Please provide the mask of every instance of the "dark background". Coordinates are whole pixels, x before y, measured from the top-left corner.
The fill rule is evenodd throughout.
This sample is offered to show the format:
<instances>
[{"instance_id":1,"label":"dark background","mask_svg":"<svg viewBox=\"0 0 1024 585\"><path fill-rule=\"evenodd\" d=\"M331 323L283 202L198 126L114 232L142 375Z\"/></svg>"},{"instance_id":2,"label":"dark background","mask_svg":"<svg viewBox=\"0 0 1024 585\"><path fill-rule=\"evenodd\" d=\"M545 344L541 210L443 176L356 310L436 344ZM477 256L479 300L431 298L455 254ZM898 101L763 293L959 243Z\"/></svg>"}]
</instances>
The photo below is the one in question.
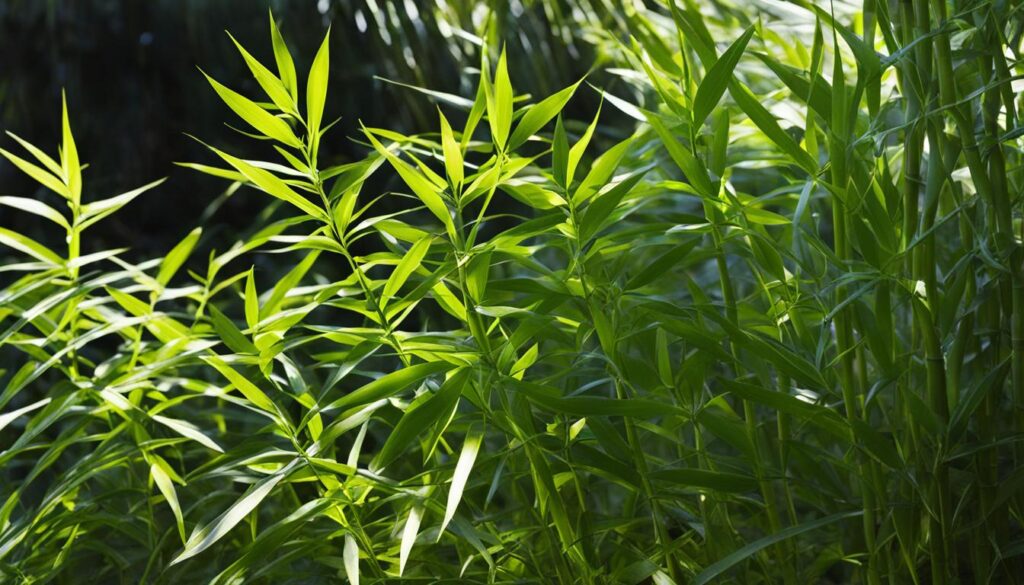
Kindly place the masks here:
<instances>
[{"instance_id":1,"label":"dark background","mask_svg":"<svg viewBox=\"0 0 1024 585\"><path fill-rule=\"evenodd\" d=\"M54 155L60 136L60 94L67 91L72 125L85 171L84 201L108 197L164 176L170 179L88 233L91 250L131 245L135 257L159 256L199 222L205 208L224 190L228 183L173 165L176 160L217 164L210 152L185 134L190 134L237 154L256 156L262 153L254 142L224 125L244 126L214 93L197 68L253 99L265 99L224 30L228 30L256 57L274 70L267 11L271 8L296 61L300 86L328 25L332 26L330 83L326 119L343 118L326 139L321 164L326 166L359 158L366 149L353 141L359 121L404 132L434 131L437 127L435 104L425 95L381 81L376 76L473 98L481 47L452 33L453 26L478 35L487 10L492 10L498 38L507 44L512 79L517 93L529 93L539 99L581 78L599 59L588 46L572 40L563 27L572 10L553 15L553 4L497 0L478 2L450 0L446 3L375 0L0 0L0 129L12 131ZM203 227L233 233L250 226L267 198L245 195L231 197ZM50 244L54 231L34 216L0 207L0 224ZM44 191L5 160L0 160L0 194L47 197ZM598 95L585 87L571 104L567 115L585 120L596 110ZM608 11L593 7L575 15L584 31L599 18L614 18ZM21 147L3 135L0 146L17 153ZM591 79L614 83L598 72Z\"/></svg>"}]
</instances>

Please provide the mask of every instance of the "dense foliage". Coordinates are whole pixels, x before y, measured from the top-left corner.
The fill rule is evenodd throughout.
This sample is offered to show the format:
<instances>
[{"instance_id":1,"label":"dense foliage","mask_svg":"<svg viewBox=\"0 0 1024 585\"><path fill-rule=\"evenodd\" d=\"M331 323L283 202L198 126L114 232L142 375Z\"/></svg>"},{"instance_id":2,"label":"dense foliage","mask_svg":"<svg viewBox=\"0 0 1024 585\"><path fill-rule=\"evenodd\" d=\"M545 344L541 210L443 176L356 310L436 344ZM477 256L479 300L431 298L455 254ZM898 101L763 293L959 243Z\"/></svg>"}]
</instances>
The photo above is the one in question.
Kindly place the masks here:
<instances>
[{"instance_id":1,"label":"dense foliage","mask_svg":"<svg viewBox=\"0 0 1024 585\"><path fill-rule=\"evenodd\" d=\"M180 165L225 180L229 196L259 198L267 204L244 239L227 243L194 228L163 256L145 261L89 243L91 226L150 197L172 197L160 180L107 199L93 194L86 154L78 152L66 103L55 157L13 134L0 155L40 185L37 194L0 196L0 243L10 259L0 270L0 421L0 578L16 583L298 583L415 581L597 583L1008 583L1021 572L1024 402L1024 290L1020 213L1022 7L1014 2L866 1L863 6L762 2L760 11L686 1L610 6L600 21L553 0L539 4L618 81L615 91L575 78L546 96L524 94L501 42L510 32L482 15L455 36L481 47L474 88L462 96L435 90L428 75L409 84L437 114L417 135L361 125L351 138L365 156L336 166L322 150L339 114L327 82L340 57L324 38L307 71L299 69L272 17L266 52L234 43L260 92L241 93L206 75L232 126L248 138L244 153L200 134L209 157ZM14 213L31 214L62 246L49 246L5 225ZM588 121L562 115L586 95L602 104Z\"/></svg>"}]
</instances>

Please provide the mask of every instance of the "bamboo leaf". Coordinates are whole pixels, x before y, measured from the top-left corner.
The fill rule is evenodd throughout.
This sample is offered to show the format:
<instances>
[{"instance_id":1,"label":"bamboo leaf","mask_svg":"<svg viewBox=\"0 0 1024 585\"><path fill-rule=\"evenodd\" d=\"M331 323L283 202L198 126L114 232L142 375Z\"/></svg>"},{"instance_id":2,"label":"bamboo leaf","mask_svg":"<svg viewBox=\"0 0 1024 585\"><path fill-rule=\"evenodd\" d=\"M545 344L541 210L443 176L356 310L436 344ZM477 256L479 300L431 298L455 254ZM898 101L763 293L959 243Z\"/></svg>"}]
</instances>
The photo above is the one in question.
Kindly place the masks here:
<instances>
[{"instance_id":1,"label":"bamboo leaf","mask_svg":"<svg viewBox=\"0 0 1024 585\"><path fill-rule=\"evenodd\" d=\"M454 235L454 225L449 211L437 187L419 172L393 154L378 141L369 130L364 127L363 131L377 151L388 160L413 192L424 204L442 223L450 233Z\"/></svg>"},{"instance_id":2,"label":"bamboo leaf","mask_svg":"<svg viewBox=\"0 0 1024 585\"><path fill-rule=\"evenodd\" d=\"M286 183L268 171L256 167L242 160L214 148L209 147L223 159L234 167L256 186L265 192L294 206L308 215L326 222L326 216L322 209L291 189Z\"/></svg>"},{"instance_id":3,"label":"bamboo leaf","mask_svg":"<svg viewBox=\"0 0 1024 585\"><path fill-rule=\"evenodd\" d=\"M63 264L63 259L47 247L27 237L5 228L0 227L0 243L14 249L54 266L59 266Z\"/></svg>"},{"instance_id":4,"label":"bamboo leaf","mask_svg":"<svg viewBox=\"0 0 1024 585\"><path fill-rule=\"evenodd\" d=\"M154 482L170 507L175 518L179 534L183 545L186 543L186 534L182 512L173 483L164 468L167 464L161 459L151 456L155 460L150 466L150 472Z\"/></svg>"},{"instance_id":5,"label":"bamboo leaf","mask_svg":"<svg viewBox=\"0 0 1024 585\"><path fill-rule=\"evenodd\" d=\"M67 105L66 93L62 91L62 137L61 160L64 178L71 201L76 207L81 200L82 184L81 166L77 149L71 129Z\"/></svg>"},{"instance_id":6,"label":"bamboo leaf","mask_svg":"<svg viewBox=\"0 0 1024 585\"><path fill-rule=\"evenodd\" d=\"M329 50L330 30L328 30L313 61L307 81L307 94L306 121L307 129L315 145L319 138L326 97L329 71Z\"/></svg>"},{"instance_id":7,"label":"bamboo leaf","mask_svg":"<svg viewBox=\"0 0 1024 585\"><path fill-rule=\"evenodd\" d=\"M376 458L376 467L381 470L387 467L413 444L415 438L444 416L449 415L457 403L467 381L469 370L461 369L452 374L441 386L438 391L421 402L417 402L406 411L387 439Z\"/></svg>"},{"instance_id":8,"label":"bamboo leaf","mask_svg":"<svg viewBox=\"0 0 1024 585\"><path fill-rule=\"evenodd\" d=\"M359 549L355 538L350 533L345 535L345 541L343 551L343 559L346 576L351 585L359 585L359 569L358 565L359 557Z\"/></svg>"},{"instance_id":9,"label":"bamboo leaf","mask_svg":"<svg viewBox=\"0 0 1024 585\"><path fill-rule=\"evenodd\" d=\"M457 187L462 184L464 177L464 163L461 148L459 144L455 139L450 125L443 113L439 110L441 126L442 147L446 172L451 183Z\"/></svg>"},{"instance_id":10,"label":"bamboo leaf","mask_svg":"<svg viewBox=\"0 0 1024 585\"><path fill-rule=\"evenodd\" d=\"M466 437L456 465L446 503L445 514L438 535L443 534L453 517L460 501L483 440L483 433L471 430Z\"/></svg>"},{"instance_id":11,"label":"bamboo leaf","mask_svg":"<svg viewBox=\"0 0 1024 585\"><path fill-rule=\"evenodd\" d=\"M756 553L774 544L813 530L844 520L862 515L862 511L854 511L835 514L819 519L783 529L771 535L759 539L744 546L704 569L694 578L693 585L704 585L711 582L719 576Z\"/></svg>"},{"instance_id":12,"label":"bamboo leaf","mask_svg":"<svg viewBox=\"0 0 1024 585\"><path fill-rule=\"evenodd\" d=\"M425 236L412 245L395 268L387 281L381 294L379 302L382 309L386 307L391 298L397 293L411 275L420 268L423 260L429 250L433 237Z\"/></svg>"},{"instance_id":13,"label":"bamboo leaf","mask_svg":"<svg viewBox=\"0 0 1024 585\"><path fill-rule=\"evenodd\" d=\"M441 361L435 361L412 365L387 374L332 402L321 410L343 410L364 405L377 400L397 394L409 386L422 380L431 375L441 373L453 369L455 365Z\"/></svg>"},{"instance_id":14,"label":"bamboo leaf","mask_svg":"<svg viewBox=\"0 0 1024 585\"><path fill-rule=\"evenodd\" d=\"M249 380L226 363L217 356L206 356L202 360L213 367L249 400L253 405L267 413L276 413L276 408L273 402L265 393Z\"/></svg>"},{"instance_id":15,"label":"bamboo leaf","mask_svg":"<svg viewBox=\"0 0 1024 585\"><path fill-rule=\"evenodd\" d=\"M505 151L511 125L513 108L513 93L508 72L506 54L503 49L498 61L495 73L492 99L488 103L487 111L493 139L499 151Z\"/></svg>"},{"instance_id":16,"label":"bamboo leaf","mask_svg":"<svg viewBox=\"0 0 1024 585\"><path fill-rule=\"evenodd\" d=\"M201 228L196 227L167 254L161 262L156 279L160 284L166 286L190 255L202 232Z\"/></svg>"},{"instance_id":17,"label":"bamboo leaf","mask_svg":"<svg viewBox=\"0 0 1024 585\"><path fill-rule=\"evenodd\" d=\"M582 81L582 80L546 98L540 102L528 108L519 121L509 140L508 146L510 150L515 149L526 141L553 119L559 115Z\"/></svg>"},{"instance_id":18,"label":"bamboo leaf","mask_svg":"<svg viewBox=\"0 0 1024 585\"><path fill-rule=\"evenodd\" d=\"M17 167L25 173L48 189L66 198L70 198L70 191L60 178L41 168L3 149L0 149L0 154L6 158Z\"/></svg>"},{"instance_id":19,"label":"bamboo leaf","mask_svg":"<svg viewBox=\"0 0 1024 585\"><path fill-rule=\"evenodd\" d=\"M260 309L254 280L254 268L250 268L247 274L244 291L245 311L246 322L249 328L255 332L259 318Z\"/></svg>"},{"instance_id":20,"label":"bamboo leaf","mask_svg":"<svg viewBox=\"0 0 1024 585\"><path fill-rule=\"evenodd\" d=\"M292 57L279 30L271 12L268 11L269 15L269 23L271 31L273 48L279 76L282 82L291 95L293 102L297 103L298 99L298 89L296 72Z\"/></svg>"},{"instance_id":21,"label":"bamboo leaf","mask_svg":"<svg viewBox=\"0 0 1024 585\"><path fill-rule=\"evenodd\" d=\"M593 136L600 116L601 108L599 105L598 111L590 125L581 137L569 150L566 161L566 169L565 186L568 187L572 184L575 174L583 155Z\"/></svg>"},{"instance_id":22,"label":"bamboo leaf","mask_svg":"<svg viewBox=\"0 0 1024 585\"><path fill-rule=\"evenodd\" d=\"M172 566L195 556L207 549L222 538L260 504L286 476L282 471L261 480L252 486L242 497L211 523L193 532L185 545L184 550L171 561Z\"/></svg>"},{"instance_id":23,"label":"bamboo leaf","mask_svg":"<svg viewBox=\"0 0 1024 585\"><path fill-rule=\"evenodd\" d=\"M229 32L228 35L242 56L257 82L275 105L282 111L290 114L297 115L295 101L283 82L246 50Z\"/></svg>"},{"instance_id":24,"label":"bamboo leaf","mask_svg":"<svg viewBox=\"0 0 1024 585\"><path fill-rule=\"evenodd\" d=\"M695 126L702 125L721 98L733 76L733 72L754 32L755 27L751 26L728 48L708 71L701 83L694 98L692 114Z\"/></svg>"},{"instance_id":25,"label":"bamboo leaf","mask_svg":"<svg viewBox=\"0 0 1024 585\"><path fill-rule=\"evenodd\" d=\"M203 74L222 100L240 117L263 135L295 148L301 148L302 144L285 121L271 114L255 103L243 96L224 86L203 72Z\"/></svg>"},{"instance_id":26,"label":"bamboo leaf","mask_svg":"<svg viewBox=\"0 0 1024 585\"><path fill-rule=\"evenodd\" d=\"M422 509L417 506L413 506L410 510L403 528L400 546L399 575L401 578L418 534L420 524L422 515Z\"/></svg>"},{"instance_id":27,"label":"bamboo leaf","mask_svg":"<svg viewBox=\"0 0 1024 585\"><path fill-rule=\"evenodd\" d=\"M40 201L33 199L21 197L7 196L0 196L0 205L22 210L50 220L62 227L66 229L70 229L70 225L62 214L48 205Z\"/></svg>"}]
</instances>

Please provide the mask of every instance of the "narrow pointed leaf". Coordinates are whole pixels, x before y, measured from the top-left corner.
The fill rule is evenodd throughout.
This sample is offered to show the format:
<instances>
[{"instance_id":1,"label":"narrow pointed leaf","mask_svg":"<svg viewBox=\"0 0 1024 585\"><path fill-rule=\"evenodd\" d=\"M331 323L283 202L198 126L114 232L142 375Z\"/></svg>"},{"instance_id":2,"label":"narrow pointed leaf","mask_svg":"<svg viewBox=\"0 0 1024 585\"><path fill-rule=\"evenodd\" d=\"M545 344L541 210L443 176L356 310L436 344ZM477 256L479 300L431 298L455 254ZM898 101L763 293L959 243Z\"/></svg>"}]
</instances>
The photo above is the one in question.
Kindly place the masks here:
<instances>
[{"instance_id":1,"label":"narrow pointed leaf","mask_svg":"<svg viewBox=\"0 0 1024 585\"><path fill-rule=\"evenodd\" d=\"M240 117L263 135L295 148L300 148L302 144L285 121L271 114L254 102L221 84L211 77L203 73L210 84L225 103Z\"/></svg>"},{"instance_id":2,"label":"narrow pointed leaf","mask_svg":"<svg viewBox=\"0 0 1024 585\"><path fill-rule=\"evenodd\" d=\"M443 533L453 517L458 506L483 440L483 434L477 431L470 431L466 438L459 456L453 476L447 499L444 518L439 532Z\"/></svg>"},{"instance_id":3,"label":"narrow pointed leaf","mask_svg":"<svg viewBox=\"0 0 1024 585\"><path fill-rule=\"evenodd\" d=\"M698 88L694 101L692 114L695 125L702 125L707 117L720 100L733 76L733 72L754 32L755 27L751 26L723 53L707 73Z\"/></svg>"}]
</instances>

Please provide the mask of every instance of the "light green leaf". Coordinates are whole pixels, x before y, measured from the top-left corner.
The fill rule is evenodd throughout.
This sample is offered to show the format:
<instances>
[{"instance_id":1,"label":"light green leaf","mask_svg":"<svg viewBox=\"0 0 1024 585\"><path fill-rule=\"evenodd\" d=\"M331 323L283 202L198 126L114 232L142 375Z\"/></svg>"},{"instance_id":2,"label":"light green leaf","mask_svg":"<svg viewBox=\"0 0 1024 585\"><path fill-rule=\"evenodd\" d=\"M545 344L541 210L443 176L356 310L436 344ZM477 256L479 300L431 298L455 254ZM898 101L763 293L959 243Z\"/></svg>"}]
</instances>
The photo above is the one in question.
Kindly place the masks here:
<instances>
[{"instance_id":1,"label":"light green leaf","mask_svg":"<svg viewBox=\"0 0 1024 585\"><path fill-rule=\"evenodd\" d=\"M298 91L296 71L291 55L273 17L273 13L268 11L270 24L273 48L279 76L283 84L292 96L292 101L297 103L298 99Z\"/></svg>"},{"instance_id":2,"label":"light green leaf","mask_svg":"<svg viewBox=\"0 0 1024 585\"><path fill-rule=\"evenodd\" d=\"M242 182L246 182L246 177L237 171L210 166L196 163L176 162L175 165L195 170L213 176L233 181Z\"/></svg>"},{"instance_id":3,"label":"light green leaf","mask_svg":"<svg viewBox=\"0 0 1024 585\"><path fill-rule=\"evenodd\" d=\"M62 159L62 167L70 198L74 205L78 205L81 199L82 183L81 167L77 149L71 130L67 105L66 94L62 90L62 147L61 151Z\"/></svg>"},{"instance_id":4,"label":"light green leaf","mask_svg":"<svg viewBox=\"0 0 1024 585\"><path fill-rule=\"evenodd\" d=\"M325 212L319 207L291 189L285 182L270 172L259 168L210 146L210 148L240 172L251 182L259 188L269 194L293 205L308 215L326 222Z\"/></svg>"},{"instance_id":5,"label":"light green leaf","mask_svg":"<svg viewBox=\"0 0 1024 585\"><path fill-rule=\"evenodd\" d=\"M441 308L461 321L465 322L467 318L466 310L464 305L458 298L444 283L439 281L431 288L434 298L441 307Z\"/></svg>"},{"instance_id":6,"label":"light green leaf","mask_svg":"<svg viewBox=\"0 0 1024 585\"><path fill-rule=\"evenodd\" d=\"M439 110L441 128L442 146L444 158L445 169L449 179L456 188L461 185L464 179L464 166L462 152L459 144L455 139L450 125L443 113Z\"/></svg>"},{"instance_id":7,"label":"light green leaf","mask_svg":"<svg viewBox=\"0 0 1024 585\"><path fill-rule=\"evenodd\" d=\"M761 208L753 207L744 207L743 212L744 216L752 223L767 225L786 225L791 223L791 220L781 215Z\"/></svg>"},{"instance_id":8,"label":"light green leaf","mask_svg":"<svg viewBox=\"0 0 1024 585\"><path fill-rule=\"evenodd\" d=\"M168 465L162 459L156 456L150 455L154 460L150 466L151 475L155 483L171 509L174 516L182 543L185 544L187 539L185 529L183 516L175 488L171 479L162 466Z\"/></svg>"},{"instance_id":9,"label":"light green leaf","mask_svg":"<svg viewBox=\"0 0 1024 585\"><path fill-rule=\"evenodd\" d=\"M160 284L166 286L190 255L202 232L201 228L196 227L165 256L161 263L156 279Z\"/></svg>"},{"instance_id":10,"label":"light green leaf","mask_svg":"<svg viewBox=\"0 0 1024 585\"><path fill-rule=\"evenodd\" d=\"M162 313L155 313L150 305L140 300L134 296L112 287L106 287L106 291L111 298L126 311L136 317L146 317L145 327L163 343L168 344L189 336L189 329L181 323Z\"/></svg>"},{"instance_id":11,"label":"light green leaf","mask_svg":"<svg viewBox=\"0 0 1024 585\"><path fill-rule=\"evenodd\" d=\"M105 199L86 204L81 207L79 221L79 228L83 230L116 212L142 194L162 184L167 178L163 178L124 193Z\"/></svg>"},{"instance_id":12,"label":"light green leaf","mask_svg":"<svg viewBox=\"0 0 1024 585\"><path fill-rule=\"evenodd\" d=\"M751 26L728 48L709 70L698 88L694 101L692 113L695 126L701 126L721 98L727 88L737 64L754 32L755 27Z\"/></svg>"},{"instance_id":13,"label":"light green leaf","mask_svg":"<svg viewBox=\"0 0 1024 585\"><path fill-rule=\"evenodd\" d=\"M472 429L467 435L454 472L446 503L445 514L439 532L439 538L453 517L460 501L468 479L481 446L483 438L483 433Z\"/></svg>"},{"instance_id":14,"label":"light green leaf","mask_svg":"<svg viewBox=\"0 0 1024 585\"><path fill-rule=\"evenodd\" d=\"M218 453L224 453L224 449L218 444L205 434L196 426L189 422L160 415L153 415L151 418L156 422L161 424L176 432L184 437L191 439Z\"/></svg>"},{"instance_id":15,"label":"light green leaf","mask_svg":"<svg viewBox=\"0 0 1024 585\"><path fill-rule=\"evenodd\" d=\"M51 402L52 398L45 398L43 399L31 404L7 413L0 414L0 431L12 422L21 416L45 406Z\"/></svg>"},{"instance_id":16,"label":"light green leaf","mask_svg":"<svg viewBox=\"0 0 1024 585\"><path fill-rule=\"evenodd\" d=\"M572 96L582 80L548 97L527 109L520 119L509 141L509 150L514 149L525 142L533 135L558 115Z\"/></svg>"},{"instance_id":17,"label":"light green leaf","mask_svg":"<svg viewBox=\"0 0 1024 585\"><path fill-rule=\"evenodd\" d=\"M404 526L400 546L399 571L399 576L402 575L418 533L422 515L422 509L418 506L413 506L410 511Z\"/></svg>"},{"instance_id":18,"label":"light green leaf","mask_svg":"<svg viewBox=\"0 0 1024 585\"><path fill-rule=\"evenodd\" d=\"M210 305L210 318L214 328L218 335L228 348L236 353L243 354L257 354L259 350L253 344L235 325L230 319L226 316L214 305Z\"/></svg>"},{"instance_id":19,"label":"light green leaf","mask_svg":"<svg viewBox=\"0 0 1024 585\"><path fill-rule=\"evenodd\" d=\"M509 370L509 374L514 376L524 371L536 362L539 352L539 344L535 343L520 357L519 357Z\"/></svg>"},{"instance_id":20,"label":"light green leaf","mask_svg":"<svg viewBox=\"0 0 1024 585\"><path fill-rule=\"evenodd\" d=\"M508 72L506 54L503 48L497 64L494 81L493 94L488 101L488 117L494 141L499 151L504 151L511 125L513 108L513 93Z\"/></svg>"},{"instance_id":21,"label":"light green leaf","mask_svg":"<svg viewBox=\"0 0 1024 585\"><path fill-rule=\"evenodd\" d=\"M37 259L55 266L59 266L63 264L63 259L47 247L27 237L5 228L0 227L0 243L14 249L24 253Z\"/></svg>"},{"instance_id":22,"label":"light green leaf","mask_svg":"<svg viewBox=\"0 0 1024 585\"><path fill-rule=\"evenodd\" d=\"M67 229L70 229L68 222L62 214L48 205L38 200L29 198L10 196L0 196L0 205L6 206L24 211L50 220Z\"/></svg>"},{"instance_id":23,"label":"light green leaf","mask_svg":"<svg viewBox=\"0 0 1024 585\"><path fill-rule=\"evenodd\" d=\"M254 267L251 267L247 274L244 292L244 305L246 321L249 328L254 331L259 321L259 311L260 311L254 279Z\"/></svg>"},{"instance_id":24,"label":"light green leaf","mask_svg":"<svg viewBox=\"0 0 1024 585\"><path fill-rule=\"evenodd\" d=\"M412 191L424 204L442 223L450 234L454 236L454 224L449 211L436 186L418 171L393 154L378 141L370 130L364 127L363 131L377 151L389 161Z\"/></svg>"},{"instance_id":25,"label":"light green leaf","mask_svg":"<svg viewBox=\"0 0 1024 585\"><path fill-rule=\"evenodd\" d=\"M349 581L350 585L359 585L359 569L358 565L359 559L359 549L355 538L351 533L345 534L345 541L343 551L343 560L346 576Z\"/></svg>"},{"instance_id":26,"label":"light green leaf","mask_svg":"<svg viewBox=\"0 0 1024 585\"><path fill-rule=\"evenodd\" d=\"M330 28L326 34L314 59L307 81L307 94L306 121L307 129L315 145L319 139L326 96L329 72L329 50Z\"/></svg>"},{"instance_id":27,"label":"light green leaf","mask_svg":"<svg viewBox=\"0 0 1024 585\"><path fill-rule=\"evenodd\" d=\"M66 198L70 198L70 193L68 188L60 178L4 149L0 149L0 154L6 158L25 173L48 189Z\"/></svg>"},{"instance_id":28,"label":"light green leaf","mask_svg":"<svg viewBox=\"0 0 1024 585\"><path fill-rule=\"evenodd\" d=\"M594 162L587 175L581 182L573 195L574 204L580 205L609 182L623 157L635 138L631 136L612 147L600 155Z\"/></svg>"},{"instance_id":29,"label":"light green leaf","mask_svg":"<svg viewBox=\"0 0 1024 585\"><path fill-rule=\"evenodd\" d=\"M388 302L398 291L406 281L421 265L423 259L429 250L433 237L425 236L412 245L392 272L382 291L379 301L382 309L386 307Z\"/></svg>"},{"instance_id":30,"label":"light green leaf","mask_svg":"<svg viewBox=\"0 0 1024 585\"><path fill-rule=\"evenodd\" d=\"M576 170L589 143L595 131L601 112L601 105L598 109L593 120L579 141L570 148L567 159L566 170L565 186L569 187L572 183Z\"/></svg>"},{"instance_id":31,"label":"light green leaf","mask_svg":"<svg viewBox=\"0 0 1024 585\"><path fill-rule=\"evenodd\" d=\"M207 363L212 366L219 372L252 403L257 407L268 413L276 413L276 407L269 397L259 388L245 377L222 360L216 356L208 356L201 358Z\"/></svg>"},{"instance_id":32,"label":"light green leaf","mask_svg":"<svg viewBox=\"0 0 1024 585\"><path fill-rule=\"evenodd\" d=\"M243 57L256 80L274 104L284 112L297 115L295 101L285 86L283 82L246 50L229 32L228 34L232 41Z\"/></svg>"},{"instance_id":33,"label":"light green leaf","mask_svg":"<svg viewBox=\"0 0 1024 585\"><path fill-rule=\"evenodd\" d=\"M672 133L655 114L648 114L648 123L653 127L673 160L679 167L698 193L704 198L716 198L719 189L712 183L706 168L700 160L694 157L692 153L675 138Z\"/></svg>"},{"instance_id":34,"label":"light green leaf","mask_svg":"<svg viewBox=\"0 0 1024 585\"><path fill-rule=\"evenodd\" d=\"M278 311L286 296L301 280L313 265L316 261L321 251L315 250L307 254L302 261L297 264L275 285L269 297L260 309L260 319L268 317Z\"/></svg>"},{"instance_id":35,"label":"light green leaf","mask_svg":"<svg viewBox=\"0 0 1024 585\"><path fill-rule=\"evenodd\" d=\"M334 401L321 410L347 409L365 404L397 394L409 386L422 380L428 376L453 369L455 365L442 361L436 361L412 365L387 374Z\"/></svg>"},{"instance_id":36,"label":"light green leaf","mask_svg":"<svg viewBox=\"0 0 1024 585\"><path fill-rule=\"evenodd\" d=\"M214 521L193 533L188 540L183 551L171 561L171 565L177 564L202 552L224 537L227 533L261 503L285 476L285 470L262 479L251 487L244 495ZM291 466L284 468L290 471Z\"/></svg>"},{"instance_id":37,"label":"light green leaf","mask_svg":"<svg viewBox=\"0 0 1024 585\"><path fill-rule=\"evenodd\" d=\"M817 174L817 165L815 161L796 141L791 135L781 128L774 116L764 107L756 96L743 84L733 80L730 84L730 93L737 104L757 127L774 143L788 155L803 169L812 175Z\"/></svg>"},{"instance_id":38,"label":"light green leaf","mask_svg":"<svg viewBox=\"0 0 1024 585\"><path fill-rule=\"evenodd\" d=\"M63 171L61 165L40 149L12 132L8 131L6 133L30 153L52 173L59 177L63 175Z\"/></svg>"},{"instance_id":39,"label":"light green leaf","mask_svg":"<svg viewBox=\"0 0 1024 585\"><path fill-rule=\"evenodd\" d=\"M203 74L219 96L235 113L263 135L295 148L301 148L302 144L285 121L271 114L254 102L221 84L203 72Z\"/></svg>"}]
</instances>

